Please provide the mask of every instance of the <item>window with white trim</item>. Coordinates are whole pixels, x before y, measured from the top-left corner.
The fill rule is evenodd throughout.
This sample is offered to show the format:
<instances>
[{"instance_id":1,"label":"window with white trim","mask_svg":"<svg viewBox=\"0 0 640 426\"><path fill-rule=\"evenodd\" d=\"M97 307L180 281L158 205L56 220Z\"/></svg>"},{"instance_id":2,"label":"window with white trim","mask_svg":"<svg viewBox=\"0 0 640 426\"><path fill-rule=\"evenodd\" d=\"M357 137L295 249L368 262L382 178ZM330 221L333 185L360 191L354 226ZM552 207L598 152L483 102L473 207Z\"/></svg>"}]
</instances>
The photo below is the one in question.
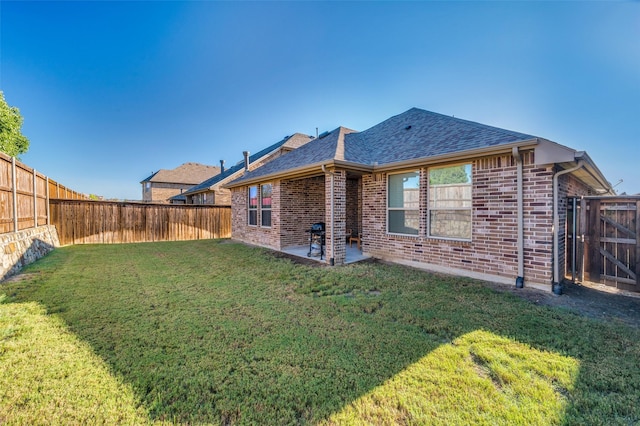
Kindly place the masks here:
<instances>
[{"instance_id":1,"label":"window with white trim","mask_svg":"<svg viewBox=\"0 0 640 426\"><path fill-rule=\"evenodd\" d=\"M429 175L428 232L429 236L434 237L462 240L471 240L472 236L472 171L471 164L463 164L449 167L433 168L429 170Z\"/></svg>"},{"instance_id":2,"label":"window with white trim","mask_svg":"<svg viewBox=\"0 0 640 426\"><path fill-rule=\"evenodd\" d=\"M248 224L253 226L257 226L258 214L258 185L254 186L249 186L248 191Z\"/></svg>"},{"instance_id":3,"label":"window with white trim","mask_svg":"<svg viewBox=\"0 0 640 426\"><path fill-rule=\"evenodd\" d=\"M418 235L419 231L419 207L420 209L419 196L420 191L419 186L419 171L408 172L388 175L388 186L387 197L388 201L387 212L387 232L394 234Z\"/></svg>"},{"instance_id":4,"label":"window with white trim","mask_svg":"<svg viewBox=\"0 0 640 426\"><path fill-rule=\"evenodd\" d=\"M271 227L271 211L272 189L272 184L265 184L261 185L260 208L261 226L266 227Z\"/></svg>"}]
</instances>

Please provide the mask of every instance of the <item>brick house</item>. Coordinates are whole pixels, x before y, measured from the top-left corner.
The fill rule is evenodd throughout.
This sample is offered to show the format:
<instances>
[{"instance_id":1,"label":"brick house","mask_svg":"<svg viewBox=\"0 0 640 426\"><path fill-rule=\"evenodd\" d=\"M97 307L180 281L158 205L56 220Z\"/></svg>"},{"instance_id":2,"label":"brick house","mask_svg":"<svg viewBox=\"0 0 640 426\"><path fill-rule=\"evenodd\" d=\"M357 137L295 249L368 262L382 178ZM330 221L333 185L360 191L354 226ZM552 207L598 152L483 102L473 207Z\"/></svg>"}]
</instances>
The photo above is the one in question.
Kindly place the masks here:
<instances>
[{"instance_id":1,"label":"brick house","mask_svg":"<svg viewBox=\"0 0 640 426\"><path fill-rule=\"evenodd\" d=\"M272 162L247 173L227 185L232 195L232 239L284 251L291 247L308 245L309 234L305 232L314 222L326 223L326 262L336 264L348 263L348 246L344 239L347 229L360 230L362 253L376 258L436 271L498 282L552 289L559 294L565 272L564 249L567 196L614 194L611 186L587 154L545 139L413 108L361 132L341 127Z\"/></svg>"},{"instance_id":2,"label":"brick house","mask_svg":"<svg viewBox=\"0 0 640 426\"><path fill-rule=\"evenodd\" d=\"M142 200L146 202L168 203L168 202L184 204L184 199L181 195L183 192L205 180L220 173L220 167L189 162L185 163L174 169L169 170L161 169L140 182L142 186Z\"/></svg>"},{"instance_id":3,"label":"brick house","mask_svg":"<svg viewBox=\"0 0 640 426\"><path fill-rule=\"evenodd\" d=\"M185 191L180 195L186 199L186 204L230 205L231 205L231 193L229 189L222 186L242 176L246 168L250 171L255 169L313 140L313 137L299 133L296 133L290 136L287 136L280 141L252 155L245 151L245 158L228 169L224 169L224 164L223 160L220 167L221 173L201 182Z\"/></svg>"}]
</instances>

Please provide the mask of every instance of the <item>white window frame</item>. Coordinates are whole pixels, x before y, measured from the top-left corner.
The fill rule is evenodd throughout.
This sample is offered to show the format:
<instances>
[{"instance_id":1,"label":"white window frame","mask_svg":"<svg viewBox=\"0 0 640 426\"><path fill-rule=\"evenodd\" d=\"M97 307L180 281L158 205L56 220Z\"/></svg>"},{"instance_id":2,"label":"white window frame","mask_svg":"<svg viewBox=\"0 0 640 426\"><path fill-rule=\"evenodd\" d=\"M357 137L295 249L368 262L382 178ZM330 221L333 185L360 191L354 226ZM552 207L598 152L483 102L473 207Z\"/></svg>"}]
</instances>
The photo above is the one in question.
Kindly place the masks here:
<instances>
[{"instance_id":1,"label":"white window frame","mask_svg":"<svg viewBox=\"0 0 640 426\"><path fill-rule=\"evenodd\" d=\"M473 164L469 162L470 163L461 163L438 167L434 167L427 169L428 182L427 187L427 236L430 238L457 241L472 241L473 231ZM461 202L468 202L468 206L462 207L442 207L434 206L431 196L432 196L432 187L434 187L431 182L431 171L439 169L459 167L460 166L469 166L469 182L468 184L470 188L469 194L469 198L461 198ZM457 237L436 235L432 234L432 212L436 212L439 211L469 211L470 227L469 231L470 235L467 237Z\"/></svg>"},{"instance_id":2,"label":"white window frame","mask_svg":"<svg viewBox=\"0 0 640 426\"><path fill-rule=\"evenodd\" d=\"M386 190L387 194L386 209L386 230L388 235L411 236L416 237L420 235L420 175L421 173L419 169L414 170L410 170L394 173L387 174ZM390 207L391 197L391 187L390 185L392 176L406 174L415 173L418 180L418 187L416 192L418 199L416 208L396 207ZM416 233L411 233L395 232L391 231L390 223L391 211L406 211L416 212L418 223Z\"/></svg>"}]
</instances>

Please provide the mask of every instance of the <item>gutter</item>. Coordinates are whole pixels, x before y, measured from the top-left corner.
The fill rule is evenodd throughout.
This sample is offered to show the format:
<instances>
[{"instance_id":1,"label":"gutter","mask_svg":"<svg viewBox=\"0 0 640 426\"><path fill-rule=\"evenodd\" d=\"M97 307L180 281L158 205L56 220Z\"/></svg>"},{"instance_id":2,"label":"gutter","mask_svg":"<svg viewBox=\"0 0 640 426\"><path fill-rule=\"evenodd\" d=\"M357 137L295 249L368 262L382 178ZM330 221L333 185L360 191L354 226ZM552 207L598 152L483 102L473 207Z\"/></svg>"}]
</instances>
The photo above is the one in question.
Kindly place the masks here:
<instances>
[{"instance_id":1,"label":"gutter","mask_svg":"<svg viewBox=\"0 0 640 426\"><path fill-rule=\"evenodd\" d=\"M610 184L586 152L582 151L575 155L576 160L584 161L589 167L585 167L585 171L592 177L604 188L603 192L598 192L599 195L609 194L615 196L615 192Z\"/></svg>"},{"instance_id":2,"label":"gutter","mask_svg":"<svg viewBox=\"0 0 640 426\"><path fill-rule=\"evenodd\" d=\"M424 157L379 165L374 165L373 171L378 172L390 170L394 170L400 168L408 168L422 166L451 160L462 159L466 160L477 157L482 157L490 154L513 153L514 148L532 147L539 144L539 138L534 138L529 140L519 141L514 143L479 149L463 151L435 156Z\"/></svg>"},{"instance_id":3,"label":"gutter","mask_svg":"<svg viewBox=\"0 0 640 426\"><path fill-rule=\"evenodd\" d=\"M585 161L581 158L577 165L571 168L560 171L554 174L553 179L553 212L554 212L552 233L553 231L553 270L552 289L553 293L558 295L562 294L562 287L559 281L559 217L558 204L559 206L558 181L559 177L565 174L571 173L585 166Z\"/></svg>"},{"instance_id":4,"label":"gutter","mask_svg":"<svg viewBox=\"0 0 640 426\"><path fill-rule=\"evenodd\" d=\"M516 288L524 288L524 218L523 195L523 161L519 151L518 147L513 147L512 150L513 157L515 158L517 166L517 240L518 262L518 275L515 284Z\"/></svg>"}]
</instances>

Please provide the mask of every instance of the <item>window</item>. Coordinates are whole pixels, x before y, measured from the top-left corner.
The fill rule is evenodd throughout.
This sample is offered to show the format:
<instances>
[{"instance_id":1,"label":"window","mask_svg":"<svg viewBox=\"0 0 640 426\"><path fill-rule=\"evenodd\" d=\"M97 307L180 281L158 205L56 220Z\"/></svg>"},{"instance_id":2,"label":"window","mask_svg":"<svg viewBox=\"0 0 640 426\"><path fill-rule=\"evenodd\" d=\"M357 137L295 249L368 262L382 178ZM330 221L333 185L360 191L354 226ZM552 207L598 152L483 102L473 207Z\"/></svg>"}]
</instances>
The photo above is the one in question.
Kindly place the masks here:
<instances>
[{"instance_id":1,"label":"window","mask_svg":"<svg viewBox=\"0 0 640 426\"><path fill-rule=\"evenodd\" d=\"M471 240L472 232L472 177L471 163L457 166L429 169L429 202L428 206L429 216L429 236L456 239Z\"/></svg>"},{"instance_id":2,"label":"window","mask_svg":"<svg viewBox=\"0 0 640 426\"><path fill-rule=\"evenodd\" d=\"M250 186L248 189L248 224L254 226L258 226L258 217L260 217L260 224L264 227L271 227L271 211L272 189L272 185L269 184Z\"/></svg>"},{"instance_id":3,"label":"window","mask_svg":"<svg viewBox=\"0 0 640 426\"><path fill-rule=\"evenodd\" d=\"M387 229L389 233L399 234L418 235L419 229L419 172L416 171L397 174L392 174L388 176L388 209L387 216L388 218Z\"/></svg>"},{"instance_id":4,"label":"window","mask_svg":"<svg viewBox=\"0 0 640 426\"><path fill-rule=\"evenodd\" d=\"M261 225L264 227L271 227L271 210L272 188L272 184L266 184L261 186L261 204L260 202L261 210Z\"/></svg>"},{"instance_id":5,"label":"window","mask_svg":"<svg viewBox=\"0 0 640 426\"><path fill-rule=\"evenodd\" d=\"M249 199L248 206L248 224L256 226L257 225L258 209L258 186L250 186L248 189L248 195Z\"/></svg>"}]
</instances>

